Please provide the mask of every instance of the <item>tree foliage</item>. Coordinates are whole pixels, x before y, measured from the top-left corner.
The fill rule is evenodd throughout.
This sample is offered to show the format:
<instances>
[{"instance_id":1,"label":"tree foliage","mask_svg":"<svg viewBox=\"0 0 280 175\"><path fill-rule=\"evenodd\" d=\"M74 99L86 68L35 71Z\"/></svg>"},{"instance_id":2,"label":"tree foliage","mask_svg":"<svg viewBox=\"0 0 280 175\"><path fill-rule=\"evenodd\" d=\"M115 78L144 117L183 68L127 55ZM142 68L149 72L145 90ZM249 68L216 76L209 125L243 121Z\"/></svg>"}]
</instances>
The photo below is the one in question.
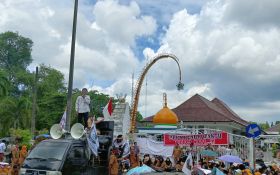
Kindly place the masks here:
<instances>
[{"instance_id":1,"label":"tree foliage","mask_svg":"<svg viewBox=\"0 0 280 175\"><path fill-rule=\"evenodd\" d=\"M0 34L0 137L11 135L17 136L22 135L28 139L31 126L31 122L33 89L36 85L37 89L36 118L36 129L39 133L48 131L52 125L59 122L66 108L67 102L66 98L67 94L65 82L63 74L59 71L49 66L42 64L39 67L37 83L35 83L35 74L28 69L32 61L31 53L33 44L33 42L29 39L11 31ZM109 95L95 91L88 91L91 98L91 111L90 115L98 117L103 116L102 111L104 107L108 102L110 98ZM71 124L77 122L77 118L75 110L75 104L76 98L80 95L81 91L78 89L73 89L72 104ZM141 120L142 116L138 113L137 120ZM113 105L116 101L113 98ZM25 140L23 144L27 144Z\"/></svg>"},{"instance_id":2,"label":"tree foliage","mask_svg":"<svg viewBox=\"0 0 280 175\"><path fill-rule=\"evenodd\" d=\"M28 38L23 37L16 33L8 31L4 33L0 34L0 68L1 70L6 72L7 74L6 78L9 80L11 87L9 88L10 92L14 95L20 96L28 87L27 88L30 73L27 70L28 64L29 66L32 61L31 52L32 51L33 41Z\"/></svg>"}]
</instances>

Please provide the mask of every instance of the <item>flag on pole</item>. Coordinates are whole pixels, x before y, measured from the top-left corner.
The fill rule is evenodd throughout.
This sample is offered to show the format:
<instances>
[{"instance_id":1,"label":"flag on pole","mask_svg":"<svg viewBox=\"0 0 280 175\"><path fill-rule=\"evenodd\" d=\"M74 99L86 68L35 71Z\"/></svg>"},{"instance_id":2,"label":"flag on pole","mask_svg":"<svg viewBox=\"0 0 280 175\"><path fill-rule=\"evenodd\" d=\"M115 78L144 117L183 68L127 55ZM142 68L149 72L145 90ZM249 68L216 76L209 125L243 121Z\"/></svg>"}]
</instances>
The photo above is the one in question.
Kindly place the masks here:
<instances>
[{"instance_id":1,"label":"flag on pole","mask_svg":"<svg viewBox=\"0 0 280 175\"><path fill-rule=\"evenodd\" d=\"M193 162L191 153L189 153L187 158L183 166L182 171L187 175L191 175L192 168L193 166Z\"/></svg>"},{"instance_id":2,"label":"flag on pole","mask_svg":"<svg viewBox=\"0 0 280 175\"><path fill-rule=\"evenodd\" d=\"M66 111L64 111L64 113L61 119L59 125L60 123L60 127L64 130L65 130L66 122Z\"/></svg>"},{"instance_id":3,"label":"flag on pole","mask_svg":"<svg viewBox=\"0 0 280 175\"><path fill-rule=\"evenodd\" d=\"M112 115L113 111L112 98L110 98L110 99L106 106L104 107L103 112L104 119L108 121L109 119Z\"/></svg>"},{"instance_id":4,"label":"flag on pole","mask_svg":"<svg viewBox=\"0 0 280 175\"><path fill-rule=\"evenodd\" d=\"M98 155L99 142L96 130L95 123L93 122L91 127L90 132L87 138L88 144L90 149L95 156L99 156Z\"/></svg>"}]
</instances>

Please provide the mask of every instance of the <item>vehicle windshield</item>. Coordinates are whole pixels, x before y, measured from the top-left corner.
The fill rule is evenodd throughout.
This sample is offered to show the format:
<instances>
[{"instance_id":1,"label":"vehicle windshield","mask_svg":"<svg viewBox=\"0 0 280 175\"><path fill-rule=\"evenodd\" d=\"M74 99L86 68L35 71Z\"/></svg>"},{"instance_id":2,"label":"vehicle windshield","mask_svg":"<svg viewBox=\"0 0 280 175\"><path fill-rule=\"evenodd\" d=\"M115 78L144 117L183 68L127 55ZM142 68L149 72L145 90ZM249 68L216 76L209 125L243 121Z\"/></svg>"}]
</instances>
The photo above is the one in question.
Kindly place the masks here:
<instances>
[{"instance_id":1,"label":"vehicle windshield","mask_svg":"<svg viewBox=\"0 0 280 175\"><path fill-rule=\"evenodd\" d=\"M36 146L31 152L28 156L27 159L47 159L58 160L62 160L66 150L69 144L69 143L62 142L58 143L54 142L42 142Z\"/></svg>"}]
</instances>

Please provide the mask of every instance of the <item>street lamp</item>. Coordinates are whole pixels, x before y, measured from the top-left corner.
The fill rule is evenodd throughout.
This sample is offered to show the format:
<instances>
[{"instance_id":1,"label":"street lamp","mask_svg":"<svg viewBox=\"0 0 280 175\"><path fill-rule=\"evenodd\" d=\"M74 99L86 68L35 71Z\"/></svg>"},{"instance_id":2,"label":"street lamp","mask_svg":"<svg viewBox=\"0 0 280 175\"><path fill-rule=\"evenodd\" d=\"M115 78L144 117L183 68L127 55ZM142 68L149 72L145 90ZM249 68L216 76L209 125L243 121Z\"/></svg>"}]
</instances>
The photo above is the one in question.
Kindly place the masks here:
<instances>
[{"instance_id":1,"label":"street lamp","mask_svg":"<svg viewBox=\"0 0 280 175\"><path fill-rule=\"evenodd\" d=\"M76 31L77 18L78 4L78 0L75 0L74 9L73 23L72 32L72 39L71 48L70 63L69 76L68 87L67 102L66 119L66 131L70 132L70 120L71 116L72 102L72 98L73 80L73 75L74 65L75 49Z\"/></svg>"}]
</instances>

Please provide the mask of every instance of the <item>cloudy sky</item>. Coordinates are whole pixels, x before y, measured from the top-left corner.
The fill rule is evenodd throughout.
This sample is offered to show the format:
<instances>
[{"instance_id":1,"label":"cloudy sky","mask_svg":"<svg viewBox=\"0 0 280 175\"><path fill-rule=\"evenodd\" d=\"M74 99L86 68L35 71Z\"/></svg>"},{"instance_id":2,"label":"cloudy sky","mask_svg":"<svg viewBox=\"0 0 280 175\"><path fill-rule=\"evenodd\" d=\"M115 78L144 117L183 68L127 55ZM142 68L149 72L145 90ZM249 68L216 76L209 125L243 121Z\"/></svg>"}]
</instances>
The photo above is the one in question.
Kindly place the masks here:
<instances>
[{"instance_id":1,"label":"cloudy sky","mask_svg":"<svg viewBox=\"0 0 280 175\"><path fill-rule=\"evenodd\" d=\"M177 91L176 87L179 77L177 64L172 60L161 60L152 67L142 88L139 107L141 113L148 116L158 111L162 106L162 93L166 92L168 96L168 103L170 108L176 107L194 94L198 93L210 100L216 96L225 102L238 114L246 120L259 122L280 120L280 0L208 0L149 0L121 0L117 1L109 0L100 1L90 0L79 0L79 5L74 80L74 87L80 88L85 87L99 90L112 96L122 93L128 95L127 99L130 101L131 95L131 79L133 71L136 79L147 62L159 53L172 53L178 57L181 65L183 82L185 86L184 91ZM16 31L21 35L31 38L34 43L32 55L34 60L30 68L31 72L36 65L43 63L59 70L65 74L65 79L68 80L68 73L70 54L73 8L74 0L0 0L0 32L11 31Z\"/></svg>"}]
</instances>

